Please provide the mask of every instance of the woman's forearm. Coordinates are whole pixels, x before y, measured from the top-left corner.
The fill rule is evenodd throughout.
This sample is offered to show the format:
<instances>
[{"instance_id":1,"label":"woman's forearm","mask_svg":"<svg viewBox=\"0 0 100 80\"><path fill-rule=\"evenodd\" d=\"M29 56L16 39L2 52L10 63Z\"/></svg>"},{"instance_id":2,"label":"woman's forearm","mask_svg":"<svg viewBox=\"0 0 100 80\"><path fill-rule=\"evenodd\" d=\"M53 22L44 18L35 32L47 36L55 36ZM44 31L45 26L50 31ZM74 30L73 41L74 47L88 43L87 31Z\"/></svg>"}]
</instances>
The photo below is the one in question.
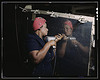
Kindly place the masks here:
<instances>
[{"instance_id":1,"label":"woman's forearm","mask_svg":"<svg viewBox=\"0 0 100 80\"><path fill-rule=\"evenodd\" d=\"M83 44L78 43L78 45L81 49L83 51L86 53L90 52L89 51L88 47L86 46L81 45Z\"/></svg>"},{"instance_id":2,"label":"woman's forearm","mask_svg":"<svg viewBox=\"0 0 100 80\"><path fill-rule=\"evenodd\" d=\"M36 57L37 55L37 60L40 61L43 59L44 59L44 58L48 51L51 46L50 42L51 41L47 42L41 50L40 49L38 53L37 51Z\"/></svg>"}]
</instances>

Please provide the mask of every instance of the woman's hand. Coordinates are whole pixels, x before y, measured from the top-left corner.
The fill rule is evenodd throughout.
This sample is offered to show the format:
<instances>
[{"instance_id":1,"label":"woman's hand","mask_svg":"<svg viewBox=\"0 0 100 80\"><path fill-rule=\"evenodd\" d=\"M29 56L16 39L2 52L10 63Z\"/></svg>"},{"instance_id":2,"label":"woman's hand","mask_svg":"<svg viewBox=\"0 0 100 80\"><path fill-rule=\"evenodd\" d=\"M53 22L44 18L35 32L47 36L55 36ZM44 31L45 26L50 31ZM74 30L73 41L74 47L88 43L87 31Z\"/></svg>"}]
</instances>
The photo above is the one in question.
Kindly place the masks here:
<instances>
[{"instance_id":1,"label":"woman's hand","mask_svg":"<svg viewBox=\"0 0 100 80\"><path fill-rule=\"evenodd\" d=\"M63 38L63 35L59 34L57 35L55 35L55 39L56 37L55 42L57 42Z\"/></svg>"},{"instance_id":2,"label":"woman's hand","mask_svg":"<svg viewBox=\"0 0 100 80\"><path fill-rule=\"evenodd\" d=\"M54 36L56 37L55 38L57 39L49 41L50 46L56 46L56 42L57 42L63 38L63 35L59 34Z\"/></svg>"},{"instance_id":3,"label":"woman's hand","mask_svg":"<svg viewBox=\"0 0 100 80\"><path fill-rule=\"evenodd\" d=\"M67 40L68 39L66 35L64 34L62 34L63 38L63 40Z\"/></svg>"},{"instance_id":4,"label":"woman's hand","mask_svg":"<svg viewBox=\"0 0 100 80\"><path fill-rule=\"evenodd\" d=\"M73 44L80 47L80 49L86 53L90 52L89 51L89 50L88 46L84 46L79 42L76 40L71 40Z\"/></svg>"},{"instance_id":5,"label":"woman's hand","mask_svg":"<svg viewBox=\"0 0 100 80\"><path fill-rule=\"evenodd\" d=\"M79 45L79 42L76 40L71 40L72 44L77 45Z\"/></svg>"},{"instance_id":6,"label":"woman's hand","mask_svg":"<svg viewBox=\"0 0 100 80\"><path fill-rule=\"evenodd\" d=\"M52 41L49 41L51 47L52 46L56 46L56 42L54 40L50 40Z\"/></svg>"}]
</instances>

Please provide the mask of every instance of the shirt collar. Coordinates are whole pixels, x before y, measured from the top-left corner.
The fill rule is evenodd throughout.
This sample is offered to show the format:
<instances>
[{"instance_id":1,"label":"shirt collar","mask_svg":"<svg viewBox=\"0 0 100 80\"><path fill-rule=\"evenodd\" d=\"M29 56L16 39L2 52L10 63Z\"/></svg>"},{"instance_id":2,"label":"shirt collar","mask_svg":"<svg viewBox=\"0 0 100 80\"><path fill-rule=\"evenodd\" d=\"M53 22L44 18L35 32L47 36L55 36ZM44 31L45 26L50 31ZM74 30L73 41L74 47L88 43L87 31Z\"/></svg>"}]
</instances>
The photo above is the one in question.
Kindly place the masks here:
<instances>
[{"instance_id":1,"label":"shirt collar","mask_svg":"<svg viewBox=\"0 0 100 80\"><path fill-rule=\"evenodd\" d=\"M45 45L44 39L43 41L35 32L33 34L38 42L43 46Z\"/></svg>"}]
</instances>

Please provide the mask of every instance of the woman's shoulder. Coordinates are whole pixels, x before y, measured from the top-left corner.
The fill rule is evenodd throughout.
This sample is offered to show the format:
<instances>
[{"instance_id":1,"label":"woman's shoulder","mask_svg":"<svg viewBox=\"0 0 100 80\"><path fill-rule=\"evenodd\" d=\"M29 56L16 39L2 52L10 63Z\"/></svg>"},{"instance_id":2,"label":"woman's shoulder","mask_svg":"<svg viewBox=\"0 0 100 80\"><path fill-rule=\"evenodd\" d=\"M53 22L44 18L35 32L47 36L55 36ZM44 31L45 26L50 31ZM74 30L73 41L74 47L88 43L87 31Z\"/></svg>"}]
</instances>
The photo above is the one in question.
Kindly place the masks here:
<instances>
[{"instance_id":1,"label":"woman's shoulder","mask_svg":"<svg viewBox=\"0 0 100 80\"><path fill-rule=\"evenodd\" d=\"M28 39L29 38L35 38L34 35L35 34L30 34L30 33L26 35Z\"/></svg>"}]
</instances>

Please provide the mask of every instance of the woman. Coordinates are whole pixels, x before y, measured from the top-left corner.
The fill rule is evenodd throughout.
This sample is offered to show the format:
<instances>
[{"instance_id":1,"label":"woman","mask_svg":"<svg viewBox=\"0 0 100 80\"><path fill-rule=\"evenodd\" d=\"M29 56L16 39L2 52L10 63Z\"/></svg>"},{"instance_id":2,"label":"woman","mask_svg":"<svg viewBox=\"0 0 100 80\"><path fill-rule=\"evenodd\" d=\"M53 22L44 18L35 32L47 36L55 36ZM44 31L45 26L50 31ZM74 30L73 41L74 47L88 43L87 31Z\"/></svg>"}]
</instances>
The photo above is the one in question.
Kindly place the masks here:
<instances>
[{"instance_id":1,"label":"woman","mask_svg":"<svg viewBox=\"0 0 100 80\"><path fill-rule=\"evenodd\" d=\"M65 37L57 44L57 61L56 70L56 74L62 76L86 76L87 74L87 69L88 65L87 67L88 61L88 55L89 49L87 45L88 44L84 45L85 40L84 42L84 40L79 34L77 38L77 35L73 33L73 29L72 22L70 20L66 20L64 23L64 30L65 34L61 34ZM75 39L70 39L73 38Z\"/></svg>"},{"instance_id":2,"label":"woman","mask_svg":"<svg viewBox=\"0 0 100 80\"><path fill-rule=\"evenodd\" d=\"M56 45L57 42L62 39L63 36L61 34L54 36L57 38L54 40L52 40L46 43L45 42L43 37L47 35L48 33L48 31L46 21L45 19L41 17L37 17L37 19L36 17L33 23L33 30L34 30L33 34L29 34L27 38L27 50L31 58L31 60L33 63L34 64L35 62L35 66L34 67L36 68L33 68L32 73L33 76L52 76L53 72L53 69L51 63L54 57L54 54L52 46Z\"/></svg>"}]
</instances>

